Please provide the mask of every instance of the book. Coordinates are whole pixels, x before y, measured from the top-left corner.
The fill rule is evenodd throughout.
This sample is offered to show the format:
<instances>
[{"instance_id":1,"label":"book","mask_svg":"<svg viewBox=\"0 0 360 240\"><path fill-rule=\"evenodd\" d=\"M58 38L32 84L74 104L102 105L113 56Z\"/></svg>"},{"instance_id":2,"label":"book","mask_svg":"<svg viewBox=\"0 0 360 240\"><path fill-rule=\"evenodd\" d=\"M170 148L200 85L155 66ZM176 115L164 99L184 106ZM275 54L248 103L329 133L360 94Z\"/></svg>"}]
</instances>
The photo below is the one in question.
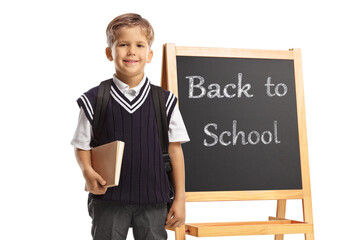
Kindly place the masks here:
<instances>
[{"instance_id":1,"label":"book","mask_svg":"<svg viewBox=\"0 0 360 240\"><path fill-rule=\"evenodd\" d=\"M91 149L91 160L93 169L106 181L105 187L110 187L117 186L119 182L123 155L124 147L125 143L121 141L114 141L109 143L95 147Z\"/></svg>"}]
</instances>

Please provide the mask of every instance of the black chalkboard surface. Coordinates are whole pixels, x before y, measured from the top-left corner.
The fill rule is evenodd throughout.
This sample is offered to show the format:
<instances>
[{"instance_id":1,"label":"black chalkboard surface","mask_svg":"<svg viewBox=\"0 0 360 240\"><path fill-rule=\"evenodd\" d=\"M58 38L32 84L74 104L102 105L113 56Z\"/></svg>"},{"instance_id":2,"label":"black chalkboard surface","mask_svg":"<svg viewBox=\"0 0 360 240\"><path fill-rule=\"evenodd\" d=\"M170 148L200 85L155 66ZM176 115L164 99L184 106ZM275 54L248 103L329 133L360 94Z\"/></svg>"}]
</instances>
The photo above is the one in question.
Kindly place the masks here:
<instances>
[{"instance_id":1,"label":"black chalkboard surface","mask_svg":"<svg viewBox=\"0 0 360 240\"><path fill-rule=\"evenodd\" d=\"M294 60L246 58L211 57L177 56L176 60L179 107L191 141L182 145L185 159L185 192L214 191L273 190L302 189L296 97L295 91Z\"/></svg>"}]
</instances>

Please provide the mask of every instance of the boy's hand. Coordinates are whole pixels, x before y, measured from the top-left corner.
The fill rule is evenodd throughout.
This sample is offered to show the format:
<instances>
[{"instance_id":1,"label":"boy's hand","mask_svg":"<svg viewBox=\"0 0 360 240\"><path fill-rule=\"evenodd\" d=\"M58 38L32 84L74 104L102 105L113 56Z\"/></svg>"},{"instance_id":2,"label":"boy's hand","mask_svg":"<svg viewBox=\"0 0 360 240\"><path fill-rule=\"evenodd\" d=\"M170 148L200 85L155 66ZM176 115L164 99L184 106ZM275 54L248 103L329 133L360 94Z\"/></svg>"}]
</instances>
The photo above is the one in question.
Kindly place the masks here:
<instances>
[{"instance_id":1,"label":"boy's hand","mask_svg":"<svg viewBox=\"0 0 360 240\"><path fill-rule=\"evenodd\" d=\"M171 207L167 216L165 228L174 228L179 227L185 224L185 200L181 199L177 199L175 198L173 203Z\"/></svg>"},{"instance_id":2,"label":"boy's hand","mask_svg":"<svg viewBox=\"0 0 360 240\"><path fill-rule=\"evenodd\" d=\"M99 195L105 194L106 190L107 192L107 187L103 187L106 185L106 181L96 172L91 168L90 168L86 170L85 169L83 174L86 181L86 183L85 190L91 192L92 194Z\"/></svg>"}]
</instances>

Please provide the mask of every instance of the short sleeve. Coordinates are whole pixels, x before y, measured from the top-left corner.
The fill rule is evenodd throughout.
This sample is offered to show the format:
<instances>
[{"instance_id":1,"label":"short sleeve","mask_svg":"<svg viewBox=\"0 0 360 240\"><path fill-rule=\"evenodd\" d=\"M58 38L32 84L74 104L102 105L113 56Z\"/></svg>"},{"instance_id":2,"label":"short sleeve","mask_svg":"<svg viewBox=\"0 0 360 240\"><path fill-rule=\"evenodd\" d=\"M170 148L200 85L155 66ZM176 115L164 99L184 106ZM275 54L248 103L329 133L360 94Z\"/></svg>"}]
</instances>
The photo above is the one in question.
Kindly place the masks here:
<instances>
[{"instance_id":1,"label":"short sleeve","mask_svg":"<svg viewBox=\"0 0 360 240\"><path fill-rule=\"evenodd\" d=\"M170 121L169 126L169 142L176 142L185 143L189 141L190 141L186 128L179 109L177 105L176 105L173 110Z\"/></svg>"},{"instance_id":2,"label":"short sleeve","mask_svg":"<svg viewBox=\"0 0 360 240\"><path fill-rule=\"evenodd\" d=\"M95 105L96 101L97 87L94 88L90 89L89 91L83 94L77 99L77 103L79 106L79 107L83 109L86 117L92 125L92 123L94 115Z\"/></svg>"},{"instance_id":3,"label":"short sleeve","mask_svg":"<svg viewBox=\"0 0 360 240\"><path fill-rule=\"evenodd\" d=\"M169 91L165 91L165 100L166 112L169 129L169 142L179 142L184 143L190 141L186 128L179 109L177 105L177 98L173 93Z\"/></svg>"},{"instance_id":4,"label":"short sleeve","mask_svg":"<svg viewBox=\"0 0 360 240\"><path fill-rule=\"evenodd\" d=\"M74 147L85 150L91 150L90 143L92 136L92 125L94 114L98 86L91 89L80 96L76 101L80 109L78 124L71 143Z\"/></svg>"},{"instance_id":5,"label":"short sleeve","mask_svg":"<svg viewBox=\"0 0 360 240\"><path fill-rule=\"evenodd\" d=\"M87 150L91 150L90 144L92 136L92 127L90 123L85 114L85 111L81 107L80 110L77 127L72 139L71 144L73 146L79 149Z\"/></svg>"}]
</instances>

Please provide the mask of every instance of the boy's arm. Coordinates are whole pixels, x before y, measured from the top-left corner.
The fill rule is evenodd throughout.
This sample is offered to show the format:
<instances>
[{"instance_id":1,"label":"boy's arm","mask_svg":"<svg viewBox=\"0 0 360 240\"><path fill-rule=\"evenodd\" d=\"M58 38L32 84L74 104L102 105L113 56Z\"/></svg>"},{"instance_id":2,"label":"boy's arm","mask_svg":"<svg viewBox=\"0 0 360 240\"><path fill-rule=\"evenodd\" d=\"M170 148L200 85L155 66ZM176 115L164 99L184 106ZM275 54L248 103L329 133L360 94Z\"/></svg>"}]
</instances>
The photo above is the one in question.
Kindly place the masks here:
<instances>
[{"instance_id":1,"label":"boy's arm","mask_svg":"<svg viewBox=\"0 0 360 240\"><path fill-rule=\"evenodd\" d=\"M91 154L90 150L85 150L79 149L75 147L74 149L75 155L76 158L84 177L86 182L86 186L85 190L90 192L94 194L102 194L106 193L107 188L103 186L106 184L105 180L97 173L94 170L91 165Z\"/></svg>"},{"instance_id":2,"label":"boy's arm","mask_svg":"<svg viewBox=\"0 0 360 240\"><path fill-rule=\"evenodd\" d=\"M185 175L184 158L182 148L180 142L171 142L169 143L169 147L168 149L171 161L172 169L171 176L173 181L175 193L175 199L181 200L185 201Z\"/></svg>"},{"instance_id":3,"label":"boy's arm","mask_svg":"<svg viewBox=\"0 0 360 240\"><path fill-rule=\"evenodd\" d=\"M182 148L180 142L170 142L168 149L171 161L172 169L171 175L172 181L174 185L175 197L173 204L168 214L166 222L166 227L172 228L182 226L185 222L185 173L184 158ZM172 215L174 217L171 219Z\"/></svg>"}]
</instances>

